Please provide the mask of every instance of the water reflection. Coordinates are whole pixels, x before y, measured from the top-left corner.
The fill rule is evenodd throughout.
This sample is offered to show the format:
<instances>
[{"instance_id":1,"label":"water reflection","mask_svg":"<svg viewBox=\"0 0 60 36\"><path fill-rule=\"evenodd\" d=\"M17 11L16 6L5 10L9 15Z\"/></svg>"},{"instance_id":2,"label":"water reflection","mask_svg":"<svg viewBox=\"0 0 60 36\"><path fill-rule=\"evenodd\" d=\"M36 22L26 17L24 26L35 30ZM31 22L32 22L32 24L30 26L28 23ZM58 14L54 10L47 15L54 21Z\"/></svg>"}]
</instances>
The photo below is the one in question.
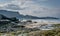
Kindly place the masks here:
<instances>
[{"instance_id":1,"label":"water reflection","mask_svg":"<svg viewBox=\"0 0 60 36\"><path fill-rule=\"evenodd\" d=\"M54 29L54 28L52 24L46 24L48 25L41 26L40 29L43 30L50 30Z\"/></svg>"}]
</instances>

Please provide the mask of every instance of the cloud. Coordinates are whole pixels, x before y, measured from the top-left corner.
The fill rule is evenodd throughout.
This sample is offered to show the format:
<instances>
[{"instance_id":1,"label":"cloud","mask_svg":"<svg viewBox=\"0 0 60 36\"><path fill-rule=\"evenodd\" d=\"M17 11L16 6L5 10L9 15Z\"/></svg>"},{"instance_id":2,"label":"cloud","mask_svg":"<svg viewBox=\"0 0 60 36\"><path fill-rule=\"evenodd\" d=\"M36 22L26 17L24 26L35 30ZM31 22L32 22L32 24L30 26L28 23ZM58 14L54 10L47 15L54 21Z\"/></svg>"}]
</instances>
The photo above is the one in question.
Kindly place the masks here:
<instances>
[{"instance_id":1,"label":"cloud","mask_svg":"<svg viewBox=\"0 0 60 36\"><path fill-rule=\"evenodd\" d=\"M42 17L48 16L59 17L60 13L60 8L54 8L48 7L38 4L36 4L36 1L47 1L48 0L35 0L35 1L33 0L15 0L13 1L9 2L11 3L5 3L5 5L3 4L0 6L4 6L0 8L13 10L18 10L20 14L29 15L37 16Z\"/></svg>"},{"instance_id":2,"label":"cloud","mask_svg":"<svg viewBox=\"0 0 60 36\"><path fill-rule=\"evenodd\" d=\"M13 4L9 4L4 7L7 9L18 10L22 10L25 9L20 7L20 6Z\"/></svg>"},{"instance_id":3,"label":"cloud","mask_svg":"<svg viewBox=\"0 0 60 36\"><path fill-rule=\"evenodd\" d=\"M49 1L47 0L32 0L35 1L40 1L38 2L43 1Z\"/></svg>"},{"instance_id":4,"label":"cloud","mask_svg":"<svg viewBox=\"0 0 60 36\"><path fill-rule=\"evenodd\" d=\"M12 1L15 1L13 0L0 0L0 3L8 3Z\"/></svg>"}]
</instances>

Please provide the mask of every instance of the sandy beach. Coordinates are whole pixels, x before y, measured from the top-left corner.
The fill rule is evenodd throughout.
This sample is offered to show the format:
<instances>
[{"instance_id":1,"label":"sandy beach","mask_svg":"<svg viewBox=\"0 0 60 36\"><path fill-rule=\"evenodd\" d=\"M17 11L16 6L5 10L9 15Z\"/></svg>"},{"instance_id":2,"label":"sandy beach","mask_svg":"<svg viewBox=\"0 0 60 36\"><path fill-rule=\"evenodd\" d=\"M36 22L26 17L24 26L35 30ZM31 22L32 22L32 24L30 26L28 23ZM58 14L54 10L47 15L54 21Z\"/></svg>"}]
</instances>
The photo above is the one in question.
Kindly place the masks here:
<instances>
[{"instance_id":1,"label":"sandy beach","mask_svg":"<svg viewBox=\"0 0 60 36\"><path fill-rule=\"evenodd\" d=\"M36 22L38 23L31 22L33 23L29 23L25 25L23 25L27 28L33 28L40 27L42 25L54 24L60 24L60 23L56 22Z\"/></svg>"}]
</instances>

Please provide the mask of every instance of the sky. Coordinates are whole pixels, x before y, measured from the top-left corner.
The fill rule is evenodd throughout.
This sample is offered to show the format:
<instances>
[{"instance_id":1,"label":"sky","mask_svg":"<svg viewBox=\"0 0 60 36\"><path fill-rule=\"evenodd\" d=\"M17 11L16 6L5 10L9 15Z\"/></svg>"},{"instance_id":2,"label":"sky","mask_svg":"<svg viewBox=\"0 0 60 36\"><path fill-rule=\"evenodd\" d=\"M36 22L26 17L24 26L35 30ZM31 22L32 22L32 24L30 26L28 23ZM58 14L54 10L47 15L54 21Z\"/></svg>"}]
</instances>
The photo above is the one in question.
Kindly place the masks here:
<instances>
[{"instance_id":1,"label":"sky","mask_svg":"<svg viewBox=\"0 0 60 36\"><path fill-rule=\"evenodd\" d=\"M0 0L0 9L8 10L13 11L17 11L21 14L26 15L31 15L41 17L45 17L49 16L52 17L56 17L60 18L60 0Z\"/></svg>"}]
</instances>

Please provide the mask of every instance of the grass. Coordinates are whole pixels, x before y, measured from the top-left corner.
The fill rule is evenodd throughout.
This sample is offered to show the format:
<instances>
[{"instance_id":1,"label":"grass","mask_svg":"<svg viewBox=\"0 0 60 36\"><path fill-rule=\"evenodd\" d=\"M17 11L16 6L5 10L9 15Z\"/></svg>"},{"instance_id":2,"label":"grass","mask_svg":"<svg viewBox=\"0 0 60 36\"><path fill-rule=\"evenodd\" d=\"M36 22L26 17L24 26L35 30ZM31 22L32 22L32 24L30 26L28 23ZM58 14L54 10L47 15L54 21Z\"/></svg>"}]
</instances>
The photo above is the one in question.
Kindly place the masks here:
<instances>
[{"instance_id":1,"label":"grass","mask_svg":"<svg viewBox=\"0 0 60 36\"><path fill-rule=\"evenodd\" d=\"M21 31L12 32L0 33L0 35L6 34L6 36L16 36L23 33L22 32L24 33L22 34L26 33L27 35L28 36L60 36L60 28L56 28L52 30L41 30L31 31L33 30L29 31L29 30L24 31L20 30ZM54 24L54 27L59 27L60 25L60 24Z\"/></svg>"},{"instance_id":2,"label":"grass","mask_svg":"<svg viewBox=\"0 0 60 36\"><path fill-rule=\"evenodd\" d=\"M53 27L60 27L60 24L53 24Z\"/></svg>"},{"instance_id":3,"label":"grass","mask_svg":"<svg viewBox=\"0 0 60 36\"><path fill-rule=\"evenodd\" d=\"M25 32L22 33L28 33L27 34L27 36L60 36L60 28L57 28L53 30L43 30L35 31L27 32L29 33ZM16 31L18 32L14 32L4 33L0 33L0 35L6 34L6 36L15 36L21 34L22 32L22 31Z\"/></svg>"},{"instance_id":4,"label":"grass","mask_svg":"<svg viewBox=\"0 0 60 36\"><path fill-rule=\"evenodd\" d=\"M59 29L49 30L41 31L37 31L28 33L28 36L60 36L60 27Z\"/></svg>"}]
</instances>

